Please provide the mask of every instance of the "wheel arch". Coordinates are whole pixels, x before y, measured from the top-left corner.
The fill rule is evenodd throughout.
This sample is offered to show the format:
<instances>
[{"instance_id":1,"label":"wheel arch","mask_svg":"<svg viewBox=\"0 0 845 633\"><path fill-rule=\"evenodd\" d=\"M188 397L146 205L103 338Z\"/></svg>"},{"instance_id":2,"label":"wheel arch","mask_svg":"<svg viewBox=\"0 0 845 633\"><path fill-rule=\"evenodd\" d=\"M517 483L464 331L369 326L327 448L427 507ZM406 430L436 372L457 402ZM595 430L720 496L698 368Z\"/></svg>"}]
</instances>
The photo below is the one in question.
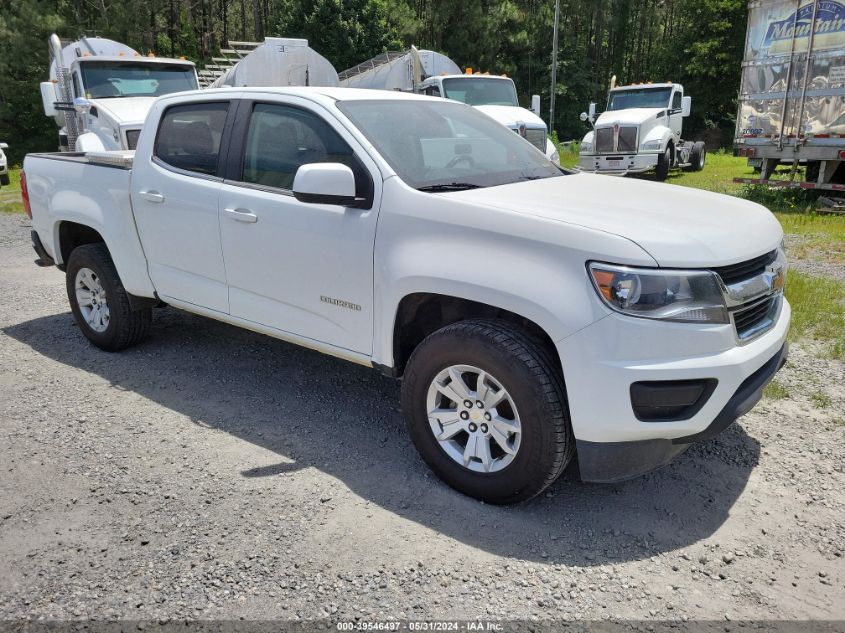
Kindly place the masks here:
<instances>
[{"instance_id":1,"label":"wheel arch","mask_svg":"<svg viewBox=\"0 0 845 633\"><path fill-rule=\"evenodd\" d=\"M89 225L69 220L61 220L56 223L54 231L56 248L57 266L64 271L71 253L74 249L85 244L98 243L104 243L108 250L108 245L102 235L101 231Z\"/></svg>"},{"instance_id":2,"label":"wheel arch","mask_svg":"<svg viewBox=\"0 0 845 633\"><path fill-rule=\"evenodd\" d=\"M402 375L408 360L416 347L429 335L442 327L465 320L481 318L499 319L519 326L544 349L548 352L558 370L562 371L562 365L553 337L534 315L530 317L502 306L453 294L444 294L436 292L412 292L402 297L396 308L392 325L391 339L392 364L391 373L397 377Z\"/></svg>"}]
</instances>

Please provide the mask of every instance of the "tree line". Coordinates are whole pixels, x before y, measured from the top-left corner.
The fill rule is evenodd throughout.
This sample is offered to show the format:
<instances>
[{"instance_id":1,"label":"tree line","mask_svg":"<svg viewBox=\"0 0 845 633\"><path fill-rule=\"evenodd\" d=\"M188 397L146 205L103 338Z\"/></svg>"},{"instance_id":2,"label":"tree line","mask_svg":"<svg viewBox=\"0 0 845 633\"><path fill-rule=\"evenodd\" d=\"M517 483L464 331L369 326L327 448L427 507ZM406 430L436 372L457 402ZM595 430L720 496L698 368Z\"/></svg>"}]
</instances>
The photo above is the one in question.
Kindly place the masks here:
<instances>
[{"instance_id":1,"label":"tree line","mask_svg":"<svg viewBox=\"0 0 845 633\"><path fill-rule=\"evenodd\" d=\"M0 0L0 139L9 143L12 160L19 160L24 152L53 150L56 144L55 125L42 114L38 83L48 76L47 38L53 32L71 40L81 35L98 35L126 43L140 51L188 58L203 66L229 41L260 41L266 36L304 37L340 71L387 50L399 50L414 45L443 52L463 66L513 77L524 106L536 92L542 96L544 118L548 118L554 0L266 0ZM587 129L577 116L591 100L602 104L612 75L621 83L669 80L682 83L693 98L693 115L687 123L687 131L730 142L745 34L747 4L746 0L561 0L555 122L550 126L561 139L579 138Z\"/></svg>"}]
</instances>

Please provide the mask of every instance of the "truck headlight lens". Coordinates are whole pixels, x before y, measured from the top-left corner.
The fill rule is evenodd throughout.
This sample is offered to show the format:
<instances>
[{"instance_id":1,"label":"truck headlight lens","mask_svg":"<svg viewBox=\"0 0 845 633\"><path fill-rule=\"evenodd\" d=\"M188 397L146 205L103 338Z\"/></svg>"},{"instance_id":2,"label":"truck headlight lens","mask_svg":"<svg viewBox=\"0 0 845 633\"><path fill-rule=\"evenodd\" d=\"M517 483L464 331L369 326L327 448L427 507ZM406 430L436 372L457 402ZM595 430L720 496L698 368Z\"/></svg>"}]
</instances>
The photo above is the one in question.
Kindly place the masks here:
<instances>
[{"instance_id":1,"label":"truck headlight lens","mask_svg":"<svg viewBox=\"0 0 845 633\"><path fill-rule=\"evenodd\" d=\"M657 150L661 149L662 141L660 140L651 140L643 143L641 149L644 150Z\"/></svg>"},{"instance_id":2,"label":"truck headlight lens","mask_svg":"<svg viewBox=\"0 0 845 633\"><path fill-rule=\"evenodd\" d=\"M554 151L556 152L553 152L550 158L551 162L553 162L556 166L560 167L560 156L558 151Z\"/></svg>"},{"instance_id":3,"label":"truck headlight lens","mask_svg":"<svg viewBox=\"0 0 845 633\"><path fill-rule=\"evenodd\" d=\"M593 148L593 144L589 142L583 142L580 144L580 148L579 152L583 154L584 153L588 153L592 152Z\"/></svg>"},{"instance_id":4,"label":"truck headlight lens","mask_svg":"<svg viewBox=\"0 0 845 633\"><path fill-rule=\"evenodd\" d=\"M717 275L708 271L682 271L625 267L593 262L588 265L591 278L595 288L604 303L614 310L630 316L679 322L712 323L726 324L730 322Z\"/></svg>"}]
</instances>

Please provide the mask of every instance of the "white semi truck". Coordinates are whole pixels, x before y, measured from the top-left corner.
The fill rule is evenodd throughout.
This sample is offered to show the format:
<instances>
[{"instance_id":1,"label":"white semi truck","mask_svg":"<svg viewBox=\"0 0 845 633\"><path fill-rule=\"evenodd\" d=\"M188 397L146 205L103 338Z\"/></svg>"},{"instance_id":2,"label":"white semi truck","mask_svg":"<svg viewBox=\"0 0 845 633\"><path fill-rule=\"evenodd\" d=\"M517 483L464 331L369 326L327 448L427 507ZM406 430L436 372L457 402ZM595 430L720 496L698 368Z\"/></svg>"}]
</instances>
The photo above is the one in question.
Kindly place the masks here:
<instances>
[{"instance_id":1,"label":"white semi truck","mask_svg":"<svg viewBox=\"0 0 845 633\"><path fill-rule=\"evenodd\" d=\"M581 121L589 121L595 128L584 136L580 147L579 168L583 171L613 175L624 175L654 170L657 180L662 181L666 179L671 168L678 167L690 170L702 170L705 164L706 151L704 143L682 140L682 122L691 112L691 97L685 96L683 85L667 82L652 84L637 84L614 87L609 92L606 110L596 118L596 104L591 102L588 113L581 113Z\"/></svg>"},{"instance_id":2,"label":"white semi truck","mask_svg":"<svg viewBox=\"0 0 845 633\"><path fill-rule=\"evenodd\" d=\"M421 50L411 47L409 51L384 53L365 62L340 73L340 85L344 87L404 91L457 100L476 108L523 137L555 163L559 165L559 156L556 146L548 137L548 128L539 115L539 95L532 96L532 110L519 106L516 88L512 79L502 75L472 73L472 68L463 73L459 66L447 56L430 50Z\"/></svg>"},{"instance_id":3,"label":"white semi truck","mask_svg":"<svg viewBox=\"0 0 845 633\"><path fill-rule=\"evenodd\" d=\"M99 37L84 37L64 46L55 34L48 40L51 58L50 80L40 84L43 107L46 115L55 119L59 129L59 149L63 151L93 151L134 149L143 123L155 99L164 95L198 88L195 65L188 60L145 56L125 44Z\"/></svg>"},{"instance_id":4,"label":"white semi truck","mask_svg":"<svg viewBox=\"0 0 845 633\"><path fill-rule=\"evenodd\" d=\"M750 3L734 145L736 155L747 157L750 163L761 171L760 179L734 179L739 182L845 191L845 4L831 0L757 0ZM789 180L768 180L779 163L806 165L806 182L793 178Z\"/></svg>"}]
</instances>

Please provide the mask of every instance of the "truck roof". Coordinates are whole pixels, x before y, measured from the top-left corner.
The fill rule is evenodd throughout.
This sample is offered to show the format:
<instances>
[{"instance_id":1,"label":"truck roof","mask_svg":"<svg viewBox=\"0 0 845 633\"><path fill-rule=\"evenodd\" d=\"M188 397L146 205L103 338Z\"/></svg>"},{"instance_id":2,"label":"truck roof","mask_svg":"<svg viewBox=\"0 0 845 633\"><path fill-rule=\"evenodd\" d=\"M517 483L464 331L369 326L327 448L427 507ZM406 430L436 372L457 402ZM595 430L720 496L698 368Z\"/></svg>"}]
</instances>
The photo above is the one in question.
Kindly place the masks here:
<instances>
[{"instance_id":1,"label":"truck roof","mask_svg":"<svg viewBox=\"0 0 845 633\"><path fill-rule=\"evenodd\" d=\"M111 62L116 62L123 63L127 62L157 64L178 65L195 67L195 63L186 59L180 59L160 57L152 57L141 55L134 56L118 55L93 55L91 56L85 56L74 59L72 63L76 63Z\"/></svg>"},{"instance_id":2,"label":"truck roof","mask_svg":"<svg viewBox=\"0 0 845 633\"><path fill-rule=\"evenodd\" d=\"M181 99L191 96L203 97L209 95L239 93L259 93L301 96L318 101L324 100L328 102L341 101L368 100L393 100L397 101L420 100L436 100L442 102L440 98L398 91L394 91L335 87L225 87L178 93L161 97L159 99L167 99L176 98Z\"/></svg>"},{"instance_id":3,"label":"truck roof","mask_svg":"<svg viewBox=\"0 0 845 633\"><path fill-rule=\"evenodd\" d=\"M611 91L625 90L630 89L639 89L662 88L669 88L676 86L683 89L682 85L678 83L668 82L663 82L661 83L648 83L632 84L614 87Z\"/></svg>"}]
</instances>

